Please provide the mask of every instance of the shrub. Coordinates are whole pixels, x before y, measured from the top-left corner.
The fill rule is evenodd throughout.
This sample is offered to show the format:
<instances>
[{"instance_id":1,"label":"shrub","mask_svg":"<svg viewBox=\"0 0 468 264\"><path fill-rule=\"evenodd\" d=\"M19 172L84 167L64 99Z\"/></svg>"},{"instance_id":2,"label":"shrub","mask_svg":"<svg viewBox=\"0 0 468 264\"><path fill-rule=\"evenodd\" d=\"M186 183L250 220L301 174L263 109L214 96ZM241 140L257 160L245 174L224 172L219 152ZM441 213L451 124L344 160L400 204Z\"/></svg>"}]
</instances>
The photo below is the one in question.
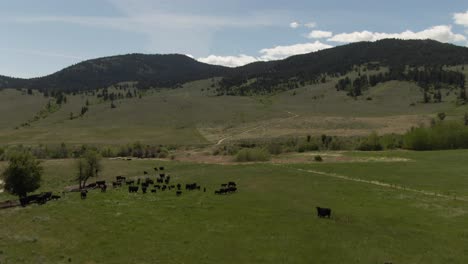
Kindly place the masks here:
<instances>
[{"instance_id":1,"label":"shrub","mask_svg":"<svg viewBox=\"0 0 468 264\"><path fill-rule=\"evenodd\" d=\"M270 153L264 149L258 148L253 148L251 149L246 148L242 149L237 153L235 161L240 162L247 162L262 161L266 161L270 160Z\"/></svg>"},{"instance_id":2,"label":"shrub","mask_svg":"<svg viewBox=\"0 0 468 264\"><path fill-rule=\"evenodd\" d=\"M317 144L311 143L304 143L300 145L299 144L298 151L299 152L303 153L301 152L315 151L319 150L319 146Z\"/></svg>"},{"instance_id":3,"label":"shrub","mask_svg":"<svg viewBox=\"0 0 468 264\"><path fill-rule=\"evenodd\" d=\"M320 155L316 155L314 158L314 160L318 162L322 162L323 160L321 156Z\"/></svg>"},{"instance_id":4,"label":"shrub","mask_svg":"<svg viewBox=\"0 0 468 264\"><path fill-rule=\"evenodd\" d=\"M283 152L283 148L281 144L277 143L273 143L268 145L268 150L270 154L274 155L278 155L282 153Z\"/></svg>"},{"instance_id":5,"label":"shrub","mask_svg":"<svg viewBox=\"0 0 468 264\"><path fill-rule=\"evenodd\" d=\"M367 138L362 141L358 147L358 150L365 151L379 151L383 149L378 136L376 132L372 132Z\"/></svg>"}]
</instances>

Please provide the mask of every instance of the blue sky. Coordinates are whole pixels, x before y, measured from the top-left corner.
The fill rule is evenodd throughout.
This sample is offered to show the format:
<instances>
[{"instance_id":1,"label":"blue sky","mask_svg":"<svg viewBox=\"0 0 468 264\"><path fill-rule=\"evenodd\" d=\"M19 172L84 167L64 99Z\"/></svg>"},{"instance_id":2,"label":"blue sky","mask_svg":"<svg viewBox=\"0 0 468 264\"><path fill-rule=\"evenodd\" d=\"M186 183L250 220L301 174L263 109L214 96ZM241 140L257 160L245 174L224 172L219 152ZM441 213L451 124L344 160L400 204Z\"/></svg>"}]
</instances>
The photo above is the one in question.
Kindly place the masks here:
<instances>
[{"instance_id":1,"label":"blue sky","mask_svg":"<svg viewBox=\"0 0 468 264\"><path fill-rule=\"evenodd\" d=\"M357 41L371 41L390 37L408 39L430 38L468 47L468 2L464 1L408 1L393 1L373 0L345 1L329 0L325 1L305 0L298 1L262 0L258 1L246 0L231 1L209 0L166 0L162 1L138 0L85 0L75 1L53 0L18 0L12 1L0 0L0 74L17 77L36 77L52 73L62 68L86 59L126 53L182 53L204 62L229 66L237 66L258 60L269 60L280 59L296 54L305 53Z\"/></svg>"}]
</instances>

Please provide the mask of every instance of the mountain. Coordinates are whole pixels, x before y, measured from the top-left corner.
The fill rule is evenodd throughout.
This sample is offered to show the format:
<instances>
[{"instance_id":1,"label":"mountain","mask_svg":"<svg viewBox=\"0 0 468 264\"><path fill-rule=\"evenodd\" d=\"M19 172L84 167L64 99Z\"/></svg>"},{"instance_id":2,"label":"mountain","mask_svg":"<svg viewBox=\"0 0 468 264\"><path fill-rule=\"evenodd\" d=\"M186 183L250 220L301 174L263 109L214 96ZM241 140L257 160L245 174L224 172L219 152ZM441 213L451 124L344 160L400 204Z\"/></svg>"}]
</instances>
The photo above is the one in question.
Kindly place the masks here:
<instances>
[{"instance_id":1,"label":"mountain","mask_svg":"<svg viewBox=\"0 0 468 264\"><path fill-rule=\"evenodd\" d=\"M223 80L223 92L227 94L243 94L254 91L259 92L271 92L278 84L286 84L292 79L300 82L309 81L318 82L324 74L335 76L343 75L350 71L356 66L371 63L392 68L402 68L406 66L417 67L421 66L438 67L445 65L459 65L468 63L468 48L430 40L406 40L386 39L379 41L354 43L307 54L294 56L278 61L268 62L262 65L248 65L229 73ZM232 92L233 89L237 89L240 85L241 91ZM256 80L249 83L248 80Z\"/></svg>"},{"instance_id":2,"label":"mountain","mask_svg":"<svg viewBox=\"0 0 468 264\"><path fill-rule=\"evenodd\" d=\"M225 74L228 68L202 63L183 55L174 54L166 55L127 54L129 55L124 55L100 58L86 61L79 63L47 76L38 78L28 79L17 79L8 77L0 76L0 88L31 88L40 90L59 91L67 92L91 90L106 87L120 82L131 81L137 81L141 83L150 83L157 86L169 87L195 80L204 79L214 76L221 76Z\"/></svg>"},{"instance_id":3,"label":"mountain","mask_svg":"<svg viewBox=\"0 0 468 264\"><path fill-rule=\"evenodd\" d=\"M387 39L375 42L362 42L350 44L302 55L293 56L283 60L264 62L257 62L236 68L230 68L205 64L183 55L154 55L132 54L95 59L82 62L45 77L30 79L18 79L0 76L0 88L31 88L66 92L90 90L109 86L123 81L137 81L140 87L161 86L170 87L196 80L214 77L224 77L221 83L222 93L227 94L236 87L243 86L241 92L236 94L254 93L261 91L270 92L275 85L287 83L292 79L300 82L317 81L325 74L334 76L344 74L350 71L354 66L369 63L376 63L381 66L387 66L391 68L409 66L435 66L468 64L468 48L439 42L431 40L405 40Z\"/></svg>"}]
</instances>

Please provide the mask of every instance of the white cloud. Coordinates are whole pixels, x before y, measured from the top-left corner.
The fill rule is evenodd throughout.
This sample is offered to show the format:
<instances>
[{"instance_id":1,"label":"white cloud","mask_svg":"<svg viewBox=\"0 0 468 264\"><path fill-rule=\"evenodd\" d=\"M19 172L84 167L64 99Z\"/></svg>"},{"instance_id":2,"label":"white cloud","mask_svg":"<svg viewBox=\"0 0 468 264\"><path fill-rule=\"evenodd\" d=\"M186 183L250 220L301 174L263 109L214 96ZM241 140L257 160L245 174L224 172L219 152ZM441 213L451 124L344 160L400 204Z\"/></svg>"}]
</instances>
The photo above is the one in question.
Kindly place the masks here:
<instances>
[{"instance_id":1,"label":"white cloud","mask_svg":"<svg viewBox=\"0 0 468 264\"><path fill-rule=\"evenodd\" d=\"M324 38L328 38L332 37L333 33L329 31L313 30L307 36L307 38L316 39Z\"/></svg>"},{"instance_id":2,"label":"white cloud","mask_svg":"<svg viewBox=\"0 0 468 264\"><path fill-rule=\"evenodd\" d=\"M310 43L297 44L285 46L277 46L272 48L268 48L260 50L261 57L255 57L242 54L238 56L221 56L211 55L207 57L197 58L198 61L210 64L226 66L231 67L236 67L245 65L253 62L260 61L280 60L294 55L303 54L318 51L324 49L330 48L333 46L322 43L318 41Z\"/></svg>"},{"instance_id":3,"label":"white cloud","mask_svg":"<svg viewBox=\"0 0 468 264\"><path fill-rule=\"evenodd\" d=\"M254 57L242 54L238 56L221 56L211 55L207 57L198 58L197 60L201 62L202 62L215 65L220 65L230 67L236 67L245 65L254 62L258 61L258 59Z\"/></svg>"},{"instance_id":4,"label":"white cloud","mask_svg":"<svg viewBox=\"0 0 468 264\"><path fill-rule=\"evenodd\" d=\"M314 22L308 22L310 23L306 23L304 26L308 28L314 28L318 25Z\"/></svg>"},{"instance_id":5,"label":"white cloud","mask_svg":"<svg viewBox=\"0 0 468 264\"><path fill-rule=\"evenodd\" d=\"M455 24L461 25L467 27L468 27L468 10L464 13L455 13L453 16L453 17Z\"/></svg>"},{"instance_id":6,"label":"white cloud","mask_svg":"<svg viewBox=\"0 0 468 264\"><path fill-rule=\"evenodd\" d=\"M345 43L364 41L375 41L388 38L405 39L431 39L436 40L442 42L462 42L467 40L466 37L460 34L453 33L451 26L445 25L438 25L419 32L415 32L408 30L401 33L382 33L366 31L347 33L343 33L335 35L327 40L329 41Z\"/></svg>"},{"instance_id":7,"label":"white cloud","mask_svg":"<svg viewBox=\"0 0 468 264\"><path fill-rule=\"evenodd\" d=\"M292 22L292 24L291 22L289 26L294 29L298 28L299 26L300 28L300 24L297 22Z\"/></svg>"},{"instance_id":8,"label":"white cloud","mask_svg":"<svg viewBox=\"0 0 468 264\"><path fill-rule=\"evenodd\" d=\"M324 49L330 48L333 46L326 44L320 42L320 41L316 41L312 43L297 44L286 46L277 46L273 48L269 48L260 50L262 60L277 60L285 58L290 56L318 51Z\"/></svg>"}]
</instances>

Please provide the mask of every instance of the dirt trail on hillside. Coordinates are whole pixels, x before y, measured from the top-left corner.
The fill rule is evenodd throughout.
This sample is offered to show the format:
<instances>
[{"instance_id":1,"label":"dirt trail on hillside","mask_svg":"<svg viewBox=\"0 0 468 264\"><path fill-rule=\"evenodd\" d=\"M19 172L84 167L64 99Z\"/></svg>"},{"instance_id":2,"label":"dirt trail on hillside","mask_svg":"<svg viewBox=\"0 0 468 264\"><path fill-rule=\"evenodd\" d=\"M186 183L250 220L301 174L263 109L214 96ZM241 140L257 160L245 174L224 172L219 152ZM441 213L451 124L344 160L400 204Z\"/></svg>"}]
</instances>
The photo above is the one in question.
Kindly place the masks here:
<instances>
[{"instance_id":1,"label":"dirt trail on hillside","mask_svg":"<svg viewBox=\"0 0 468 264\"><path fill-rule=\"evenodd\" d=\"M259 125L249 129L242 131L239 133L225 137L219 140L218 141L215 145L216 146L222 144L225 140L238 136L248 133L261 128L264 128L273 124L274 123L280 123L287 120L292 119L299 117L299 115L291 112L289 111L284 111L287 113L292 116L282 118L282 119L267 123L268 124Z\"/></svg>"},{"instance_id":2,"label":"dirt trail on hillside","mask_svg":"<svg viewBox=\"0 0 468 264\"><path fill-rule=\"evenodd\" d=\"M303 172L311 173L343 180L356 182L369 184L383 187L406 191L411 192L417 193L425 195L455 200L468 202L468 198L463 196L455 196L447 195L435 192L423 190L420 190L399 185L382 182L375 180L368 180L357 178L341 175L334 173L329 173L321 171L313 170L309 170L297 168L293 168L288 166L279 164L274 164L276 165Z\"/></svg>"}]
</instances>

